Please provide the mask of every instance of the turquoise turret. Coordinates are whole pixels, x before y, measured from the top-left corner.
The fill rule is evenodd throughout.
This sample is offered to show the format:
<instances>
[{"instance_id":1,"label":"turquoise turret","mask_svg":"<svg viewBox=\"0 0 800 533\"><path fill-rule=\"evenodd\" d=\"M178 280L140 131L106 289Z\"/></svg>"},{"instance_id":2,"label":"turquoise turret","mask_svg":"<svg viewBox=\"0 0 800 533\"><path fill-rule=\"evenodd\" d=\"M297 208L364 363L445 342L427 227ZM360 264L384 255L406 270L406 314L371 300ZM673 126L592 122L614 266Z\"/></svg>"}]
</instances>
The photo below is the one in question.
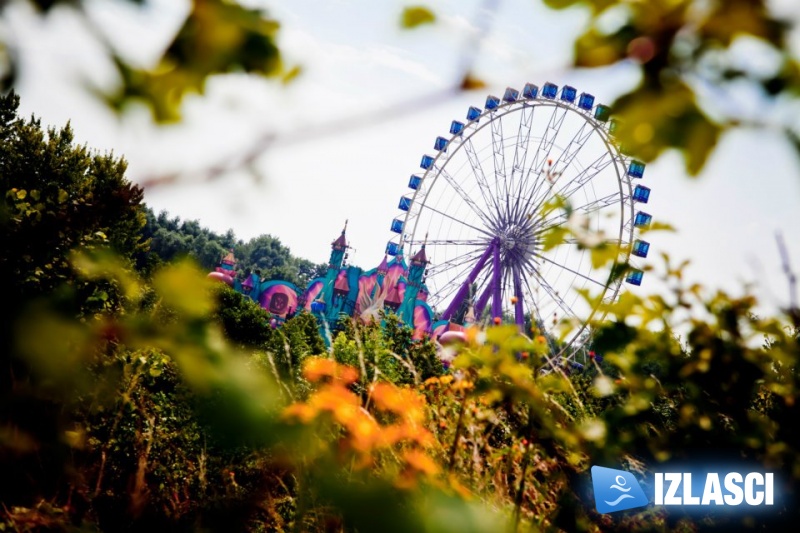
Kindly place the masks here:
<instances>
[{"instance_id":1,"label":"turquoise turret","mask_svg":"<svg viewBox=\"0 0 800 533\"><path fill-rule=\"evenodd\" d=\"M413 324L414 312L417 302L417 297L423 286L423 280L428 262L425 250L424 242L419 251L410 259L410 266L407 278L408 282L405 289L403 300L397 313L405 324Z\"/></svg>"},{"instance_id":2,"label":"turquoise turret","mask_svg":"<svg viewBox=\"0 0 800 533\"><path fill-rule=\"evenodd\" d=\"M331 318L335 319L338 315L339 309L342 305L335 305L340 302L334 300L336 281L343 264L347 247L346 235L347 221L346 221L340 236L331 243L332 250L330 256L328 267L322 290L317 297L312 303L311 307L312 313L321 319L329 320Z\"/></svg>"}]
</instances>

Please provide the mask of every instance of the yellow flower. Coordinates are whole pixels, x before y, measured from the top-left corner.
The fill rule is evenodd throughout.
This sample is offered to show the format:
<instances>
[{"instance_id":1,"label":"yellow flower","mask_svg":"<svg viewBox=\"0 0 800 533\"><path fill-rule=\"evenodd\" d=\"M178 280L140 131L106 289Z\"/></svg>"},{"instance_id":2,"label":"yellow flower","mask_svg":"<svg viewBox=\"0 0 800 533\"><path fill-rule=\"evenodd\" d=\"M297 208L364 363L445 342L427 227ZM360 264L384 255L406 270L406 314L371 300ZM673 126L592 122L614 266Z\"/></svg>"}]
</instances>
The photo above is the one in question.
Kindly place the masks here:
<instances>
[{"instance_id":1,"label":"yellow flower","mask_svg":"<svg viewBox=\"0 0 800 533\"><path fill-rule=\"evenodd\" d=\"M437 377L431 377L424 381L423 385L427 386L428 385L434 386L440 383L440 379Z\"/></svg>"}]
</instances>

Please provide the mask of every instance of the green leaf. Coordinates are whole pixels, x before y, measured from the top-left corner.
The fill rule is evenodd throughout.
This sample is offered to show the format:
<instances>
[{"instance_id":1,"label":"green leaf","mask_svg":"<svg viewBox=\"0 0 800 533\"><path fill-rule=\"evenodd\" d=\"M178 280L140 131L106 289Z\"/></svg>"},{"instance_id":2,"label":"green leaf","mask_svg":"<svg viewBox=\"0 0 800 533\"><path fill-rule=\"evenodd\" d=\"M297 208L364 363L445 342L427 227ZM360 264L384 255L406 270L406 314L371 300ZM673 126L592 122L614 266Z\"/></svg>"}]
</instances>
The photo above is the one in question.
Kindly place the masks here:
<instances>
[{"instance_id":1,"label":"green leaf","mask_svg":"<svg viewBox=\"0 0 800 533\"><path fill-rule=\"evenodd\" d=\"M434 23L436 20L435 14L429 9L423 6L409 6L403 10L401 18L401 26L406 29L410 29L415 28L421 25Z\"/></svg>"},{"instance_id":2,"label":"green leaf","mask_svg":"<svg viewBox=\"0 0 800 533\"><path fill-rule=\"evenodd\" d=\"M560 226L555 226L545 231L542 241L543 250L546 251L550 250L564 243L566 238L569 234L569 230Z\"/></svg>"},{"instance_id":3,"label":"green leaf","mask_svg":"<svg viewBox=\"0 0 800 533\"><path fill-rule=\"evenodd\" d=\"M184 261L165 268L156 274L153 280L153 286L162 298L165 305L170 308L180 312L190 318L203 318L209 316L214 307L213 297L209 290L210 284L207 278L188 261Z\"/></svg>"}]
</instances>

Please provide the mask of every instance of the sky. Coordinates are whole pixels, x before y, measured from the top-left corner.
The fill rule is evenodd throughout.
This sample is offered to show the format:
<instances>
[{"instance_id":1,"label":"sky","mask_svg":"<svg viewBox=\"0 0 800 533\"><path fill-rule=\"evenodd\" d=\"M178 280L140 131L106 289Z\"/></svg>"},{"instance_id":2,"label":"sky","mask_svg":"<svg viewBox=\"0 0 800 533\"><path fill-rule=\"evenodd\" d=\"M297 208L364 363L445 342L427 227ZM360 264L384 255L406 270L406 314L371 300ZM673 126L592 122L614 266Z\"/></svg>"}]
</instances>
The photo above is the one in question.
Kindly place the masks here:
<instances>
[{"instance_id":1,"label":"sky","mask_svg":"<svg viewBox=\"0 0 800 533\"><path fill-rule=\"evenodd\" d=\"M571 42L589 19L582 10L551 11L532 0L501 0L472 69L488 86L485 90L446 94L462 70L464 43L474 39L487 17L478 0L446 0L428 2L439 16L438 24L404 32L398 23L403 2L359 0L294 0L287 2L251 0L249 4L264 5L281 24L279 43L288 65L300 65L303 73L289 85L242 75L210 80L205 95L186 98L181 124L155 127L145 109L135 107L119 118L94 97L89 88L113 86L114 73L79 18L61 9L42 22L21 4L7 12L1 29L18 39L25 67L18 80L23 114L34 113L47 125L71 123L79 142L124 156L129 162L128 176L135 182L181 170L187 176L178 183L147 188L144 199L153 209L200 222L219 233L231 228L244 240L266 232L277 237L297 255L319 263L327 260L331 243L347 219L352 262L368 269L379 263L410 174L417 172L421 154L432 153L433 139L446 133L452 119L463 119L469 105L482 106L487 93L500 94L507 85L521 89L526 82L568 84L596 95L598 102L609 102L638 82L636 67L625 63L606 69L576 71L571 68ZM677 260L690 259L689 278L739 293L742 282L753 282L769 308L787 304L787 282L782 272L774 232L782 231L796 270L800 270L800 159L780 136L769 132L744 130L725 134L700 177L688 178L679 153L668 153L647 167L643 183L653 190L647 209L656 220L673 224L678 232L651 234L651 264L659 264L661 251ZM93 18L131 59L147 66L167 44L187 12L186 2L154 0L143 10L119 3L96 0L91 11ZM198 169L232 160L266 136L272 139L248 170L233 172L213 180L198 178ZM787 1L774 3L786 13L800 18L800 8ZM651 275L637 291L665 290ZM751 97L752 112L775 112Z\"/></svg>"}]
</instances>

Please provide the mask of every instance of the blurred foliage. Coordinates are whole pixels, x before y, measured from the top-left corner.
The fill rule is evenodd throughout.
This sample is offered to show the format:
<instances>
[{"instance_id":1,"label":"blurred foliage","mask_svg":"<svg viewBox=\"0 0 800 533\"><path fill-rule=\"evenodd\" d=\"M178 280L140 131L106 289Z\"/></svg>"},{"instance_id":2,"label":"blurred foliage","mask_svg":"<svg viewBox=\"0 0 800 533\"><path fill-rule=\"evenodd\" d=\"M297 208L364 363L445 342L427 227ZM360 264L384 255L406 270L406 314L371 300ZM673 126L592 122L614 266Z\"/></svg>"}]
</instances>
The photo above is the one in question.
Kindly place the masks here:
<instances>
[{"instance_id":1,"label":"blurred foliage","mask_svg":"<svg viewBox=\"0 0 800 533\"><path fill-rule=\"evenodd\" d=\"M418 26L435 22L436 18L435 14L429 9L423 6L410 6L403 9L401 16L401 26L408 29L417 27Z\"/></svg>"},{"instance_id":2,"label":"blurred foliage","mask_svg":"<svg viewBox=\"0 0 800 533\"><path fill-rule=\"evenodd\" d=\"M780 107L800 96L800 59L789 43L789 34L797 29L798 20L780 19L766 0L734 0L706 2L699 0L658 0L645 3L619 0L544 0L547 5L556 9L579 6L589 12L589 22L585 32L575 41L574 60L577 67L601 67L623 62L638 64L642 77L638 86L618 99L612 107L621 122L617 135L623 145L646 161L654 160L664 149L677 148L683 153L687 171L693 176L699 173L723 131L741 125L782 129L790 138L797 135L796 120L790 119L764 123L765 116L746 116L740 89L748 87L750 96ZM760 61L750 62L743 58L758 56Z\"/></svg>"},{"instance_id":3,"label":"blurred foliage","mask_svg":"<svg viewBox=\"0 0 800 533\"><path fill-rule=\"evenodd\" d=\"M216 268L227 253L232 250L237 260L236 270L240 274L256 272L265 280L285 280L303 289L313 278L324 276L327 268L326 264L315 264L307 260L294 257L288 248L281 244L280 240L269 235L261 235L245 242L237 238L231 229L224 234L218 234L201 226L198 221L182 221L177 217L171 218L163 211L157 215L147 208L146 213L146 222L143 232L149 243L150 253L139 256L139 268L146 271L163 262L169 262L182 257L191 256L201 267L210 271Z\"/></svg>"},{"instance_id":4,"label":"blurred foliage","mask_svg":"<svg viewBox=\"0 0 800 533\"><path fill-rule=\"evenodd\" d=\"M783 133L792 146L800 147L796 105L800 92L800 57L789 41L798 29L798 20L783 19L775 13L776 6L765 0L655 0L644 2L625 0L543 0L544 4L556 10L575 8L587 12L587 25L573 44L574 65L579 68L597 68L620 64L636 65L641 75L639 84L611 105L619 126L615 134L626 151L649 163L668 149L677 149L683 154L686 171L696 176L708 160L721 134L730 129L741 127L773 129ZM433 22L435 15L423 7L408 7L400 24L409 28L417 25L408 20ZM755 117L751 112L753 99L761 100L760 109L771 108ZM419 10L426 16L408 17Z\"/></svg>"},{"instance_id":5,"label":"blurred foliage","mask_svg":"<svg viewBox=\"0 0 800 533\"><path fill-rule=\"evenodd\" d=\"M180 118L180 107L184 97L192 93L203 93L207 79L212 76L241 72L281 78L288 81L299 73L297 66L286 71L276 41L279 24L261 9L253 8L250 4L226 0L192 0L183 24L154 64L144 68L118 52L117 37L104 27L100 27L91 15L93 2L82 0L24 0L33 5L44 18L60 9L68 9L80 15L113 64L119 77L120 85L101 96L112 108L120 110L133 101L140 101L149 107L157 121L173 121ZM3 61L2 88L13 86L22 55L13 41L0 42L0 57ZM123 0L144 11L153 7L142 0ZM9 7L12 2L0 2L0 13Z\"/></svg>"},{"instance_id":6,"label":"blurred foliage","mask_svg":"<svg viewBox=\"0 0 800 533\"><path fill-rule=\"evenodd\" d=\"M736 127L768 128L784 133L792 146L800 146L795 106L800 90L800 58L790 42L798 21L782 18L775 6L765 0L656 0L645 2L626 0L543 0L545 5L557 10L572 8L587 12L587 25L574 42L574 66L581 68L595 68L621 64L636 65L641 75L640 83L611 106L620 124L617 135L626 150L649 162L668 149L678 149L684 156L686 170L693 176L701 171L722 133ZM146 103L158 121L178 120L184 96L202 92L209 77L234 73L248 73L290 81L300 73L299 67L285 68L276 40L279 24L264 11L251 7L250 3L227 0L192 0L185 20L155 63L143 68L119 53L115 36L94 22L92 2L81 0L19 0L34 5L43 18L60 9L78 12L116 69L120 85L100 96L117 111L134 101ZM3 87L12 87L22 56L10 33L0 45ZM409 5L400 12L399 26L410 29L438 22L437 14L425 5ZM459 83L462 91L483 87L485 82L468 69ZM151 7L139 0L123 0L145 11ZM770 112L752 113L754 99ZM0 14L13 3L0 2Z\"/></svg>"}]
</instances>

